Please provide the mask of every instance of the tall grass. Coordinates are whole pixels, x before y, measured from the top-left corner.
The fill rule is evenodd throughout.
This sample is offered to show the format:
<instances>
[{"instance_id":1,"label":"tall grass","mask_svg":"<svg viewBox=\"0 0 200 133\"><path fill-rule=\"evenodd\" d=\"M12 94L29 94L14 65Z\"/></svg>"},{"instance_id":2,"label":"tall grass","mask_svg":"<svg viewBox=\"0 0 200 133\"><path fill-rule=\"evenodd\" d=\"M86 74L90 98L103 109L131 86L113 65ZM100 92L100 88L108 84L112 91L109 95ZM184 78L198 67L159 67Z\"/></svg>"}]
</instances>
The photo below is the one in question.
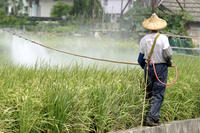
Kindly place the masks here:
<instances>
[{"instance_id":1,"label":"tall grass","mask_svg":"<svg viewBox=\"0 0 200 133\"><path fill-rule=\"evenodd\" d=\"M165 98L164 105L162 109L163 115L163 120L168 120L166 121L175 120L179 119L178 120L200 117L200 68L200 57L176 56L175 61L174 61L178 68L178 81L173 85L167 88ZM168 81L170 80L172 81L175 76L173 72L172 73L173 69L169 69L171 74Z\"/></svg>"},{"instance_id":2,"label":"tall grass","mask_svg":"<svg viewBox=\"0 0 200 133\"><path fill-rule=\"evenodd\" d=\"M33 68L28 68L21 66L17 66L2 64L0 66L0 132L17 132L24 133L33 132L31 133L44 132L53 133L57 132L82 133L96 130L99 133L105 132L113 130L124 129L135 127L139 125L141 121L144 89L144 78L143 71L140 69L128 67L123 69L115 69L99 68L96 66L83 67L80 65L70 66L63 68L53 68L46 66L39 69L37 67ZM191 118L200 117L200 86L199 88L200 72L199 68L200 62L200 57L193 58L191 57L176 56L174 63L178 66L179 74L177 83L167 88L165 95L165 100L162 109L162 116L161 118L163 122L175 120L187 119ZM169 82L175 76L173 70L170 69L169 74Z\"/></svg>"}]
</instances>

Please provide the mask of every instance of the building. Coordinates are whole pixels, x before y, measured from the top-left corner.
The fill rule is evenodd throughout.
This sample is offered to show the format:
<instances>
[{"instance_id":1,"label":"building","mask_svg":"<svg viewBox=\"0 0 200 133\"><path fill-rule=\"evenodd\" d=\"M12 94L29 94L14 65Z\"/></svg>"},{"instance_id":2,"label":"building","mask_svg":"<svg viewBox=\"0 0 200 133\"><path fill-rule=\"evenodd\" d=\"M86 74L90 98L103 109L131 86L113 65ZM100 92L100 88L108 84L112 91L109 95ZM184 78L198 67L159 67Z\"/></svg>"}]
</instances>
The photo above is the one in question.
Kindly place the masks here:
<instances>
[{"instance_id":1,"label":"building","mask_svg":"<svg viewBox=\"0 0 200 133\"><path fill-rule=\"evenodd\" d=\"M22 0L21 3L20 2L15 2L12 0L8 0L8 12L9 14L13 13L17 15L21 14L25 14L31 17L50 17L52 7L59 1L63 1L68 3L72 5L73 4L73 0ZM133 2L137 0L98 0L101 4L105 14L107 14L111 16L111 22L116 22L117 20L120 16L120 14L123 14L133 7ZM22 6L20 6L21 8L16 13L15 9L18 9L15 7L19 7L20 4Z\"/></svg>"},{"instance_id":2,"label":"building","mask_svg":"<svg viewBox=\"0 0 200 133\"><path fill-rule=\"evenodd\" d=\"M35 17L50 17L51 10L52 8L59 0L26 0L22 0L23 4L22 8L20 9L19 13L23 14L27 14L28 16ZM12 13L16 6L17 6L21 3L19 3L14 2L13 4L12 0L9 0L8 13ZM69 2L67 3L72 4L73 0L60 0L60 1Z\"/></svg>"},{"instance_id":3,"label":"building","mask_svg":"<svg viewBox=\"0 0 200 133\"><path fill-rule=\"evenodd\" d=\"M28 14L28 16L46 17L50 17L50 13L52 8L56 3L56 2L61 1L67 2L71 4L73 3L73 0L22 0L22 5L20 10L19 13L26 14ZM118 16L125 7L124 13L129 10L129 9L133 7L133 3L135 0L99 0L104 10L105 14L110 14L114 15L118 14ZM15 7L19 7L17 6L21 3L17 2L13 2L12 0L7 0L9 1L8 12L11 13L12 13ZM127 2L129 1L129 3Z\"/></svg>"},{"instance_id":4,"label":"building","mask_svg":"<svg viewBox=\"0 0 200 133\"><path fill-rule=\"evenodd\" d=\"M128 3L127 9L126 7L125 12L129 10L129 9L133 7L133 2L136 0L131 0L130 1L129 4L128 1L130 0L100 0L99 0L103 8L105 13L108 14L120 14L123 9L125 8L126 4Z\"/></svg>"},{"instance_id":5,"label":"building","mask_svg":"<svg viewBox=\"0 0 200 133\"><path fill-rule=\"evenodd\" d=\"M105 14L109 14L111 17L111 22L115 22L120 15L122 11L123 11L123 13L127 12L127 11L133 7L133 2L137 0L99 0L101 4ZM124 12L123 9L124 9L125 9Z\"/></svg>"}]
</instances>

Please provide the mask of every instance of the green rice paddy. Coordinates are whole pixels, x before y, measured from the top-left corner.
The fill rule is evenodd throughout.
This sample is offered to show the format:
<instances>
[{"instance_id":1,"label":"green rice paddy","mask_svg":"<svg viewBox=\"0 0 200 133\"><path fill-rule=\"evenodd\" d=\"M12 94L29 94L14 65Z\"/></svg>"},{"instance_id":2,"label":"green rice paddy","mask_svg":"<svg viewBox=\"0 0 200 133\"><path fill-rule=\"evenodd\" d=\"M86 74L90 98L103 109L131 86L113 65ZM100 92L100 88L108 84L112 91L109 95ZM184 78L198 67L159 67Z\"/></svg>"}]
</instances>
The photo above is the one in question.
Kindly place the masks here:
<instances>
[{"instance_id":1,"label":"green rice paddy","mask_svg":"<svg viewBox=\"0 0 200 133\"><path fill-rule=\"evenodd\" d=\"M11 133L11 132L28 133L28 132L35 133L44 132L53 133L57 132L82 133L88 133L88 132L96 129L98 133L122 129L126 129L136 127L140 125L142 114L142 108L144 89L144 77L142 69L130 67L122 69L116 69L98 68L95 65L86 67L80 65L70 66L64 68L44 66L38 69L37 66L31 68L27 68L24 66L16 66L9 64L0 64L0 132ZM166 89L165 98L161 113L161 121L164 123L170 121L187 119L200 117L200 68L200 57L174 56L174 65L177 65L178 69L178 79L176 83ZM168 82L172 81L175 76L174 70L169 67L169 77Z\"/></svg>"},{"instance_id":2,"label":"green rice paddy","mask_svg":"<svg viewBox=\"0 0 200 133\"><path fill-rule=\"evenodd\" d=\"M143 70L137 67L127 66L117 69L112 69L109 65L104 67L100 67L96 64L85 66L79 63L76 65L68 65L64 67L45 65L38 67L37 64L33 67L29 67L12 64L8 55L9 51L8 45L0 45L0 101L0 132L9 133L88 133L95 130L99 133L124 129L133 128L141 125L142 114L142 110L145 86ZM164 102L161 111L161 122L164 123L175 120L182 120L200 117L200 57L184 56L175 55L173 58L174 65L178 67L178 79L176 83L166 89ZM46 40L40 40L57 47L58 47L63 44L59 38L54 42L50 37ZM175 76L174 68L169 68L168 82L174 81ZM129 48L133 46L132 42L125 42L123 41L119 43L121 49L126 48L122 44L126 43ZM96 45L107 48L110 44L114 48L115 43L103 45L97 41ZM1 35L0 42L1 44L5 42L4 38ZM94 46L93 41L90 41L90 46ZM147 103L145 111L147 111L148 104ZM68 41L73 43L74 39ZM85 42L82 38L80 42ZM73 48L70 44L69 48ZM56 46L56 41L59 46Z\"/></svg>"}]
</instances>

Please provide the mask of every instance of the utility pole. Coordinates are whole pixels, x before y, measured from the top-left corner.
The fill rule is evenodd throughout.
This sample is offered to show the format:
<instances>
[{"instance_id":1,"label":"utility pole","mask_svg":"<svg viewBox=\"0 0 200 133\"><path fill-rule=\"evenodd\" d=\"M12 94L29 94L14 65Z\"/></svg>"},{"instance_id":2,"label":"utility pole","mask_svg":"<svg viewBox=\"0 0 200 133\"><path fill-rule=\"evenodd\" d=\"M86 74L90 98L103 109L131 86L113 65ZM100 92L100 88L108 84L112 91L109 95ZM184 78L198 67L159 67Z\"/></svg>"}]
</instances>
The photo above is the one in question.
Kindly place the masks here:
<instances>
[{"instance_id":1,"label":"utility pole","mask_svg":"<svg viewBox=\"0 0 200 133\"><path fill-rule=\"evenodd\" d=\"M155 13L155 0L152 0L152 14Z\"/></svg>"},{"instance_id":2,"label":"utility pole","mask_svg":"<svg viewBox=\"0 0 200 133\"><path fill-rule=\"evenodd\" d=\"M93 11L93 21L95 24L96 14L96 0L94 0Z\"/></svg>"},{"instance_id":3,"label":"utility pole","mask_svg":"<svg viewBox=\"0 0 200 133\"><path fill-rule=\"evenodd\" d=\"M122 14L123 6L123 1L125 0L121 0L121 12Z\"/></svg>"},{"instance_id":4,"label":"utility pole","mask_svg":"<svg viewBox=\"0 0 200 133\"><path fill-rule=\"evenodd\" d=\"M105 13L104 15L104 10L102 10L102 29L104 29L104 17Z\"/></svg>"},{"instance_id":5,"label":"utility pole","mask_svg":"<svg viewBox=\"0 0 200 133\"><path fill-rule=\"evenodd\" d=\"M129 4L132 0L128 0L128 1L125 6L121 11L120 17L121 16L122 16L122 18L125 11ZM122 2L123 2L123 1L122 0Z\"/></svg>"},{"instance_id":6,"label":"utility pole","mask_svg":"<svg viewBox=\"0 0 200 133\"><path fill-rule=\"evenodd\" d=\"M186 8L185 0L184 1L184 8Z\"/></svg>"},{"instance_id":7,"label":"utility pole","mask_svg":"<svg viewBox=\"0 0 200 133\"><path fill-rule=\"evenodd\" d=\"M183 12L184 10L184 9L181 4L178 0L176 0L179 6L182 10Z\"/></svg>"}]
</instances>

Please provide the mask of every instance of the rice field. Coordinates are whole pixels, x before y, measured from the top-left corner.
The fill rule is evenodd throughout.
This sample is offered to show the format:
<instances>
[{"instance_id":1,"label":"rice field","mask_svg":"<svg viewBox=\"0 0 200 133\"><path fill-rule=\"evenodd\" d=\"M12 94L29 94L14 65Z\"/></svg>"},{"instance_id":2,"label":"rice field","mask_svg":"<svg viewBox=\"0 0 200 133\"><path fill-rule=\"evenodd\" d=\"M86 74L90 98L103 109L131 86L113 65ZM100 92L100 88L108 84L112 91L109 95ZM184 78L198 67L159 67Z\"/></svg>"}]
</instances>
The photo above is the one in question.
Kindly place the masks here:
<instances>
[{"instance_id":1,"label":"rice field","mask_svg":"<svg viewBox=\"0 0 200 133\"><path fill-rule=\"evenodd\" d=\"M6 46L0 45L1 54L0 65L0 132L9 133L90 133L94 131L101 133L140 126L142 115L142 108L144 93L144 77L143 70L137 67L129 66L123 66L118 69L114 69L109 65L100 68L98 64L93 64L85 66L79 62L74 65L67 65L63 67L56 66L52 66L48 64L38 67L39 63L32 67L28 67L24 65L17 65L12 63L7 56L9 49L7 45ZM181 56L175 55L173 58L174 63L178 68L178 79L176 83L166 89L165 98L161 111L161 121L164 123L175 120L181 120L200 117L200 61L200 57ZM168 82L174 81L175 73L173 69L169 68ZM103 45L97 42L97 46L107 47L107 44ZM124 42L131 46L129 42ZM123 49L124 45L119 49ZM123 44L121 41L119 45Z\"/></svg>"},{"instance_id":2,"label":"rice field","mask_svg":"<svg viewBox=\"0 0 200 133\"><path fill-rule=\"evenodd\" d=\"M139 126L141 121L141 117L144 89L143 71L140 69L127 67L123 69L112 70L105 68L97 69L96 65L85 67L79 65L62 68L50 67L47 65L38 69L37 66L30 68L23 66L16 66L9 64L0 64L0 132L10 133L13 132L18 132L25 133L29 132L33 133L42 132L54 133L54 132L85 133L95 130L99 133L121 129L133 128ZM165 100L162 109L162 115L161 119L163 123L170 121L187 119L200 117L200 88L199 84L200 80L200 70L198 69L200 64L200 57L175 56L174 61L178 68L179 74L177 83L167 88L165 95ZM168 81L172 81L175 75L172 69L170 68Z\"/></svg>"}]
</instances>

